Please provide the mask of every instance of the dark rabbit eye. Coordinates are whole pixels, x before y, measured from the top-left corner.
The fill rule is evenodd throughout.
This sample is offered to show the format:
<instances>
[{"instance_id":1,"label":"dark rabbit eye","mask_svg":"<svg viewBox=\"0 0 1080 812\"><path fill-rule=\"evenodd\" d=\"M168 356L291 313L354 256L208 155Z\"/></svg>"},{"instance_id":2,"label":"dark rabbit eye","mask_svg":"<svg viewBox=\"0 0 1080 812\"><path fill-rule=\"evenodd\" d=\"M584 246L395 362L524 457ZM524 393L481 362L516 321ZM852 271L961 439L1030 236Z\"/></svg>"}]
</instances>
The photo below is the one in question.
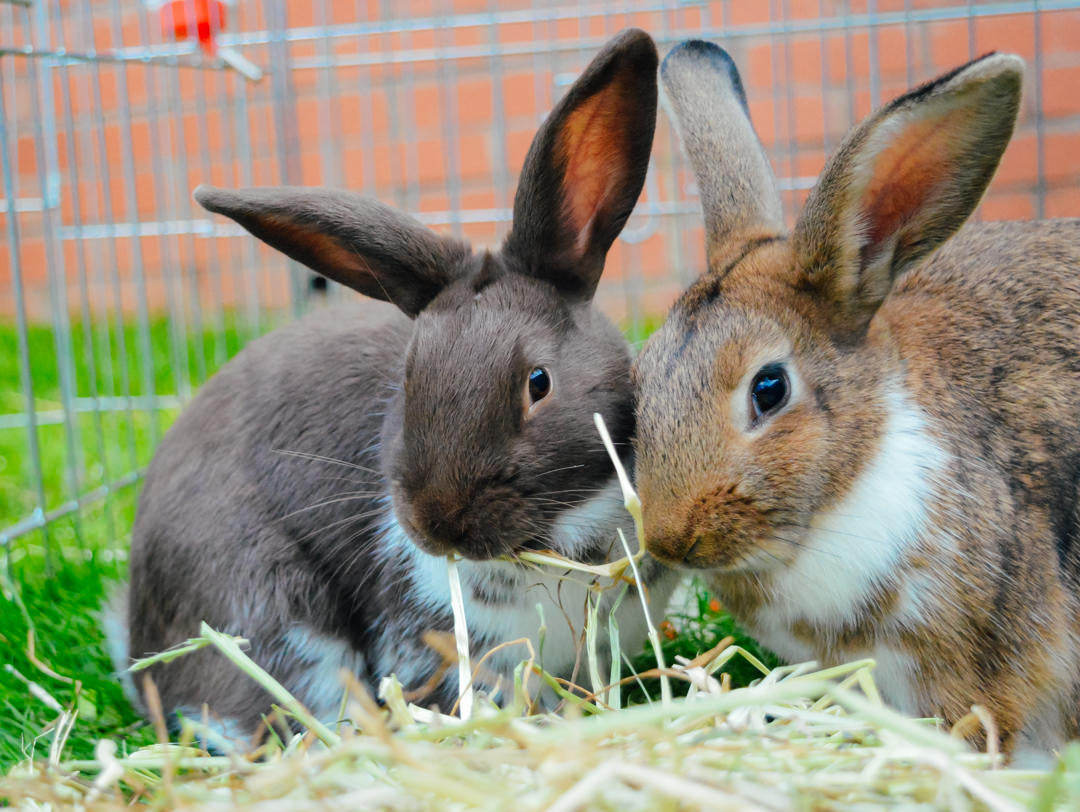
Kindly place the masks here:
<instances>
[{"instance_id":1,"label":"dark rabbit eye","mask_svg":"<svg viewBox=\"0 0 1080 812\"><path fill-rule=\"evenodd\" d=\"M770 365L761 369L753 379L750 390L752 411L754 419L767 415L777 410L785 404L788 398L789 390L789 381L783 368L778 365Z\"/></svg>"},{"instance_id":2,"label":"dark rabbit eye","mask_svg":"<svg viewBox=\"0 0 1080 812\"><path fill-rule=\"evenodd\" d=\"M530 403L535 403L543 398L550 392L551 386L551 381L548 373L544 368L537 367L530 372L528 380L528 387Z\"/></svg>"}]
</instances>

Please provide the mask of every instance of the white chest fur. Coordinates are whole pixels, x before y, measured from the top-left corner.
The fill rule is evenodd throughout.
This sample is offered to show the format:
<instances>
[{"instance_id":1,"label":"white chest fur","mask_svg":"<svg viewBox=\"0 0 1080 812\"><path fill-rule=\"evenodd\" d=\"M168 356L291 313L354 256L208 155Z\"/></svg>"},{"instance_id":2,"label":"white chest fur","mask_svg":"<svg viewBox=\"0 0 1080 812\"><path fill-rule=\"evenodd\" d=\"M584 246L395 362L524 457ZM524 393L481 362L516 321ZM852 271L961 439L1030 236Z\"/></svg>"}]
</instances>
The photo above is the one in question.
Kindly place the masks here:
<instances>
[{"instance_id":1,"label":"white chest fur","mask_svg":"<svg viewBox=\"0 0 1080 812\"><path fill-rule=\"evenodd\" d=\"M471 639L503 642L528 638L545 670L568 677L581 644L589 596L598 596L588 587L589 576L583 573L570 573L550 568L523 568L510 563L465 561L459 564L467 623ZM621 526L628 539L633 538L632 523L623 506L618 483L613 477L601 492L580 507L565 512L555 524L551 547L571 559L584 541L601 531L612 536L612 559L624 555L614 529ZM445 561L421 552L391 518L384 537L386 544L399 550L409 561L415 601L420 612L447 612L451 602ZM646 627L638 599L629 594L616 613L624 649L636 652L646 637ZM654 613L663 611L678 578L666 571L658 583L648 584ZM499 653L488 662L494 669L505 673L528 656L527 648L522 644ZM619 590L616 585L600 594L599 618L605 619ZM498 601L488 602L477 598L489 584L515 585L503 590ZM538 605L542 608L544 625L543 648L539 636L541 617ZM583 657L577 681L586 682ZM381 668L395 668L391 663L380 663ZM400 664L395 669L404 680Z\"/></svg>"},{"instance_id":2,"label":"white chest fur","mask_svg":"<svg viewBox=\"0 0 1080 812\"><path fill-rule=\"evenodd\" d=\"M809 625L824 637L853 625L883 586L895 585L898 565L926 531L928 519L927 505L932 496L934 479L947 464L947 455L928 432L926 418L916 405L896 390L888 396L889 415L877 453L857 479L848 496L832 508L814 517L796 562L773 575L768 603L749 625L763 643L791 661L817 658L814 648L795 638L789 631L794 624ZM906 704L910 680L905 656L885 644L880 652L879 679L893 685L899 704ZM902 611L918 615L921 601L905 600ZM917 616L904 621L917 622Z\"/></svg>"}]
</instances>

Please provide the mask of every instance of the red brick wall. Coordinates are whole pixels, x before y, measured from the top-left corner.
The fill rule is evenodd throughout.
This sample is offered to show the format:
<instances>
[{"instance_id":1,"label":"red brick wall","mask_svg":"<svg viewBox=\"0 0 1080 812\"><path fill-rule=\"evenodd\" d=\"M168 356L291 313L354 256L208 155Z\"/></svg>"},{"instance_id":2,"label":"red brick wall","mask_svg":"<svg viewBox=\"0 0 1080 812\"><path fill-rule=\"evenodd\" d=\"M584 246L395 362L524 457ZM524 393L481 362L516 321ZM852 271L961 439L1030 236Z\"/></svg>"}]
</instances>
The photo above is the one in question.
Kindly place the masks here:
<instances>
[{"instance_id":1,"label":"red brick wall","mask_svg":"<svg viewBox=\"0 0 1080 812\"><path fill-rule=\"evenodd\" d=\"M268 78L257 85L219 71L109 64L46 69L45 62L11 55L0 58L0 77L18 197L26 203L40 197L41 146L55 145L60 185L59 207L48 217L30 210L16 216L27 305L37 319L49 315L48 273L66 277L67 308L80 306L80 273L87 274L87 305L97 312L147 302L150 308L237 307L284 304L290 295L284 265L246 237L187 235L76 239L72 226L118 222L158 230L162 221L224 226L194 210L188 193L197 183L325 183L359 189L429 218L455 210L464 216L460 232L485 245L502 238L508 223L490 214L509 208L517 172L540 118L606 37L630 24L652 31L665 50L683 37L706 36L722 42L735 56L747 87L753 120L781 178L791 219L824 161L852 122L907 88L988 50L1013 51L1029 61L1023 113L1014 141L978 214L986 220L1080 215L1080 9L1002 15L1003 3L798 0L732 0L720 3L631 3L629 12L602 12L600 4L566 7L447 0L382 3L347 0L288 3L286 24L292 35L311 36L279 48L258 39L274 26L271 4L239 0L226 34L252 34L236 47L262 67L287 66L288 88ZM691 180L662 114L649 187L631 226L645 240L615 246L603 288L612 313L658 312L701 266L702 234ZM154 19L140 3L84 1L61 3L47 29L27 25L24 11L0 5L0 45L61 45L80 51L166 45ZM5 210L0 209L0 315L13 312L12 264ZM48 75L56 137L35 137L35 122L51 118L40 104L43 75ZM348 36L321 37L321 27L356 26ZM146 293L136 283L140 257ZM126 161L134 181L124 182Z\"/></svg>"}]
</instances>

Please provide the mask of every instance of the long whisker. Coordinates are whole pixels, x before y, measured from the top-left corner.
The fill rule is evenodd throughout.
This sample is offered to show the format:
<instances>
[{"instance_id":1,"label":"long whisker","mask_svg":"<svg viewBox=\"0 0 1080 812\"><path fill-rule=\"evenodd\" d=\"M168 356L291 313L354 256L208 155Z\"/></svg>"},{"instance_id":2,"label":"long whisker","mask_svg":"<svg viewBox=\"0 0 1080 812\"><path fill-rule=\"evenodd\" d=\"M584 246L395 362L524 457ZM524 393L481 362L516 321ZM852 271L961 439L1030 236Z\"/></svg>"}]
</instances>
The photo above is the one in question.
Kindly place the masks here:
<instances>
[{"instance_id":1,"label":"long whisker","mask_svg":"<svg viewBox=\"0 0 1080 812\"><path fill-rule=\"evenodd\" d=\"M584 463L576 464L553 469L537 474L536 475L537 477L544 476L563 471L585 467Z\"/></svg>"},{"instance_id":2,"label":"long whisker","mask_svg":"<svg viewBox=\"0 0 1080 812\"><path fill-rule=\"evenodd\" d=\"M351 462L313 453L293 450L279 449L272 449L273 453L276 453L325 463L338 465L379 475L380 472Z\"/></svg>"},{"instance_id":3,"label":"long whisker","mask_svg":"<svg viewBox=\"0 0 1080 812\"><path fill-rule=\"evenodd\" d=\"M280 517L283 520L297 515L306 512L335 504L362 499L367 499L371 497L381 495L381 491L358 491L340 494L336 497L305 507L293 511Z\"/></svg>"}]
</instances>

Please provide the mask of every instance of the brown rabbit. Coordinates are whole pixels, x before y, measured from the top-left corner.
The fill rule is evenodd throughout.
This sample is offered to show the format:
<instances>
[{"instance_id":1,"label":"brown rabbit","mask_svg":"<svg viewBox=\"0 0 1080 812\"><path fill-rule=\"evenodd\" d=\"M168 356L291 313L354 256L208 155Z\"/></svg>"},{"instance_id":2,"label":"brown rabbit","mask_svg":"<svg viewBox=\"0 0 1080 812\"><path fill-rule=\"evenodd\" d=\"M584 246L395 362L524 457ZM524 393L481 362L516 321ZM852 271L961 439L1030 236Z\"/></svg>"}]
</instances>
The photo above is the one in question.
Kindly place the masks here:
<instances>
[{"instance_id":1,"label":"brown rabbit","mask_svg":"<svg viewBox=\"0 0 1080 812\"><path fill-rule=\"evenodd\" d=\"M664 562L708 571L717 592L749 631L787 660L831 663L872 655L882 695L900 710L956 722L977 702L993 711L1005 750L1045 754L1080 731L1080 220L961 226L978 203L1010 138L1019 107L1023 65L1018 57L991 53L895 100L855 128L831 158L790 235L785 230L775 182L750 122L738 73L725 51L705 42L687 42L666 57L660 75L701 188L707 231L708 271L681 297L635 363L638 404L637 470L649 552Z\"/></svg>"},{"instance_id":2,"label":"brown rabbit","mask_svg":"<svg viewBox=\"0 0 1080 812\"><path fill-rule=\"evenodd\" d=\"M612 468L593 426L593 412L602 412L629 464L633 416L629 350L623 336L591 303L608 252L643 188L655 123L657 52L649 35L632 29L610 41L558 104L533 141L517 191L512 228L501 251L477 253L374 201L334 190L275 189L228 191L200 187L194 195L209 210L228 215L271 246L363 294L391 302L320 312L253 343L210 380L168 433L147 473L133 536L127 629L113 636L137 658L197 635L200 622L251 639L251 656L322 718L335 718L342 696L341 667L376 689L381 677L395 672L410 689L428 688L420 700L450 709L458 690L455 670L442 677L441 660L422 640L424 630L452 628L444 555L459 552L467 618L476 655L504 642L531 636L543 667L562 678L572 677L589 594L581 582L495 558L531 549L551 549L577 560L601 561L622 555L614 528L629 525ZM245 739L271 704L248 677L208 650L151 669L166 712L199 713L205 701L231 738ZM624 647L640 647L646 632L637 601L624 600L618 612ZM645 575L651 598L663 605L677 577L650 560ZM486 663L505 678L528 652L515 645ZM537 603L545 606L546 637L539 645ZM602 597L601 613L610 610L617 589Z\"/></svg>"}]
</instances>

